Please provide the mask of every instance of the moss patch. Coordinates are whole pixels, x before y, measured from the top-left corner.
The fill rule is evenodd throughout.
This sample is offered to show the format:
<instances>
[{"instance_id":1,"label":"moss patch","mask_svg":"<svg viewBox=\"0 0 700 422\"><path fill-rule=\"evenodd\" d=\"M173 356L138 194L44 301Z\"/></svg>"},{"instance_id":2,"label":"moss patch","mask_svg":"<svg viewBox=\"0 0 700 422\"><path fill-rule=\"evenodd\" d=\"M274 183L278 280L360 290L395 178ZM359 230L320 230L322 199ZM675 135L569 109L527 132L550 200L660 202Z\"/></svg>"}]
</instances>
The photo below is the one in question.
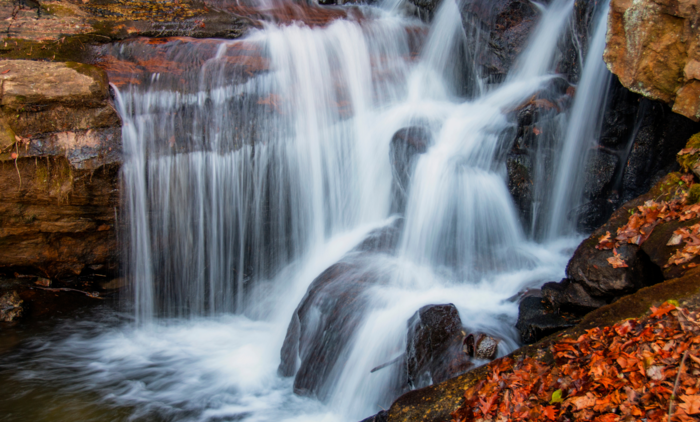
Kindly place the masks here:
<instances>
[{"instance_id":1,"label":"moss patch","mask_svg":"<svg viewBox=\"0 0 700 422\"><path fill-rule=\"evenodd\" d=\"M677 161L686 172L692 169L697 163L700 158L700 151L696 152L692 152L683 154L677 156ZM688 141L684 150L687 151L700 150L700 132L691 137Z\"/></svg>"}]
</instances>

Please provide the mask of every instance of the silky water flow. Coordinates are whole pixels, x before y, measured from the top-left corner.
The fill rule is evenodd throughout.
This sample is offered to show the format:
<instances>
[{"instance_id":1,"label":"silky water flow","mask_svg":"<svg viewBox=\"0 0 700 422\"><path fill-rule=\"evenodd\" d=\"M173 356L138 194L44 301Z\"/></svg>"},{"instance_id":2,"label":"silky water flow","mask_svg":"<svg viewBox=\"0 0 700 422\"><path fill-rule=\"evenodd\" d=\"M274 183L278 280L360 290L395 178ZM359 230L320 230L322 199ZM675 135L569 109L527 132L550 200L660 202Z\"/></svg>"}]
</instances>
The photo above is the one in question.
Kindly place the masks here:
<instances>
[{"instance_id":1,"label":"silky water flow","mask_svg":"<svg viewBox=\"0 0 700 422\"><path fill-rule=\"evenodd\" d=\"M558 42L570 30L573 0L555 0L541 10L540 21L517 64L501 84L487 84L472 59L488 38L486 34L464 34L457 3L444 0L430 27L400 15L400 2L361 7L363 19L340 19L320 28L297 23L266 26L237 41L214 41L215 48L196 56L197 69L183 85L155 73L146 84L116 88L116 101L123 120L124 163L122 172L125 269L130 293L126 307L63 323L51 333L36 336L21 349L23 354L2 360L3 376L15 383L14 403L32 402L6 411L11 415L31 414L33 420L125 420L357 421L388 407L405 387L397 382L401 364L371 370L402 355L406 347L407 320L424 305L454 303L466 328L500 338L499 357L517 348L517 293L563 277L565 264L581 238L564 216L581 201L583 161L594 139L606 86L602 56L606 10L591 43L571 110L551 120L559 173L554 184L537 186L540 201L531 227L522 222L508 190L503 151L513 142L514 110L551 84L560 55ZM317 330L331 330L340 338L332 359L304 385L292 376L315 362L305 362ZM354 288L352 308L333 288L307 295L311 282L334 263L347 269L336 281ZM258 50L270 68L251 75L231 74L230 53L246 47ZM301 303L307 303L305 333L294 350L283 349L292 374L284 374L280 367L282 344ZM422 151L397 170L394 134L406 129L423 142ZM368 236L395 238L388 248L364 248ZM324 303L347 316L324 327ZM115 54L129 55L127 42ZM463 67L455 67L456 56L465 58Z\"/></svg>"}]
</instances>

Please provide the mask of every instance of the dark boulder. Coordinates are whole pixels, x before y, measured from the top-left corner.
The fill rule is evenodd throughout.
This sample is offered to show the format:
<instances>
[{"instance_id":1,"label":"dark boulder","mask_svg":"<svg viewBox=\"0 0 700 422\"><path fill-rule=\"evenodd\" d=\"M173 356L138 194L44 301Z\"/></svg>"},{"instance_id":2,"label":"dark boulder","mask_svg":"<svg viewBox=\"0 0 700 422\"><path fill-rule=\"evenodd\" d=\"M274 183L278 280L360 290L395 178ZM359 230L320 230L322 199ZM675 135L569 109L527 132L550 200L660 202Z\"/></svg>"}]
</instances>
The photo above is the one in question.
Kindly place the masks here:
<instances>
[{"instance_id":1,"label":"dark boulder","mask_svg":"<svg viewBox=\"0 0 700 422\"><path fill-rule=\"evenodd\" d=\"M367 299L363 294L369 287L382 283L386 278L371 269L365 259L359 258L337 263L327 269L313 281L292 317L281 351L281 361L278 371L281 376L295 376L294 385L294 392L299 395L316 397L322 400L326 397L332 387L331 373L346 348L348 342L361 320L362 311L366 308Z\"/></svg>"},{"instance_id":2,"label":"dark boulder","mask_svg":"<svg viewBox=\"0 0 700 422\"><path fill-rule=\"evenodd\" d=\"M565 279L560 282L550 282L543 285L541 290L543 298L552 308L564 312L580 315L585 314L606 304L604 300L593 297L587 292L583 286L568 279Z\"/></svg>"},{"instance_id":3,"label":"dark boulder","mask_svg":"<svg viewBox=\"0 0 700 422\"><path fill-rule=\"evenodd\" d=\"M528 227L532 219L533 186L532 173L532 160L529 154L521 154L513 153L508 155L506 162L506 167L508 175L508 188L517 208L524 227Z\"/></svg>"},{"instance_id":4,"label":"dark boulder","mask_svg":"<svg viewBox=\"0 0 700 422\"><path fill-rule=\"evenodd\" d=\"M400 239L404 221L403 218L396 218L391 224L371 231L361 243L352 250L354 252L392 253L396 248Z\"/></svg>"},{"instance_id":5,"label":"dark boulder","mask_svg":"<svg viewBox=\"0 0 700 422\"><path fill-rule=\"evenodd\" d=\"M409 329L407 338L406 359L407 378L410 388L420 388L435 383L440 382L464 372L473 365L461 348L466 334L463 330L462 323L457 310L453 303L444 305L428 305L421 308L408 322Z\"/></svg>"},{"instance_id":6,"label":"dark boulder","mask_svg":"<svg viewBox=\"0 0 700 422\"><path fill-rule=\"evenodd\" d=\"M383 410L378 413L374 415L364 419L360 422L386 422L388 418L388 411L384 410Z\"/></svg>"},{"instance_id":7,"label":"dark boulder","mask_svg":"<svg viewBox=\"0 0 700 422\"><path fill-rule=\"evenodd\" d=\"M405 207L412 174L419 155L425 153L432 142L432 134L426 127L414 126L398 130L392 138L390 145L390 158L393 178L392 181L392 192L393 196L392 207L392 212L403 212Z\"/></svg>"},{"instance_id":8,"label":"dark boulder","mask_svg":"<svg viewBox=\"0 0 700 422\"><path fill-rule=\"evenodd\" d=\"M461 15L464 30L468 40L482 40L473 52L479 74L495 82L503 80L517 57L524 48L531 32L538 20L539 13L534 5L528 1L520 0L475 0L464 2L461 8Z\"/></svg>"},{"instance_id":9,"label":"dark boulder","mask_svg":"<svg viewBox=\"0 0 700 422\"><path fill-rule=\"evenodd\" d=\"M438 8L441 3L441 0L410 0L404 4L405 12L411 15L415 16L428 23L432 20Z\"/></svg>"},{"instance_id":10,"label":"dark boulder","mask_svg":"<svg viewBox=\"0 0 700 422\"><path fill-rule=\"evenodd\" d=\"M526 344L532 344L543 338L566 328L574 326L577 321L567 319L550 308L545 305L542 296L539 295L525 296L519 304L519 315L516 327L520 334L521 341Z\"/></svg>"}]
</instances>

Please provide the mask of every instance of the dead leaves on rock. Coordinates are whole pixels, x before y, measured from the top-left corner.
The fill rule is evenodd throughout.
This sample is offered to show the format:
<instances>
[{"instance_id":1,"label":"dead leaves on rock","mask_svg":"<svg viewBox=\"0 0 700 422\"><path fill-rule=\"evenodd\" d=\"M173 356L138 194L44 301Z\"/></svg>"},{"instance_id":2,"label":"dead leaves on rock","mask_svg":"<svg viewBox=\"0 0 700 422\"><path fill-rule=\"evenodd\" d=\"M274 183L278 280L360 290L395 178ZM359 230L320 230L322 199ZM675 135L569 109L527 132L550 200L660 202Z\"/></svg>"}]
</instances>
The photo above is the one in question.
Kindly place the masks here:
<instances>
[{"instance_id":1,"label":"dead leaves on rock","mask_svg":"<svg viewBox=\"0 0 700 422\"><path fill-rule=\"evenodd\" d=\"M676 307L675 301L651 308L651 315L641 319L630 319L610 327L591 329L579 337L562 339L550 347L555 361L550 364L528 357L517 359L503 358L489 364L489 375L466 391L464 404L452 414L453 422L525 421L608 421L615 422L645 420L652 422L668 421L670 400L675 400L671 422L697 421L700 413L700 325L697 312L692 313ZM689 356L682 369L680 363L685 353ZM677 378L678 386L674 387Z\"/></svg>"},{"instance_id":2,"label":"dead leaves on rock","mask_svg":"<svg viewBox=\"0 0 700 422\"><path fill-rule=\"evenodd\" d=\"M631 214L626 225L618 228L614 239L609 231L604 235L600 237L596 248L600 250L613 250L613 256L606 260L615 268L627 267L626 263L618 254L616 249L625 244L633 244L639 246L650 237L655 227L661 223L677 220L681 222L700 217L700 204L688 204L688 195L684 190L681 195L668 201L658 201L649 200L635 210L630 210ZM668 242L666 246L675 246L685 242L684 246L670 257L666 266L685 264L700 254L700 223L689 227L676 230ZM689 188L693 185L693 175L687 174L681 177L681 181ZM697 266L690 263L692 267Z\"/></svg>"}]
</instances>

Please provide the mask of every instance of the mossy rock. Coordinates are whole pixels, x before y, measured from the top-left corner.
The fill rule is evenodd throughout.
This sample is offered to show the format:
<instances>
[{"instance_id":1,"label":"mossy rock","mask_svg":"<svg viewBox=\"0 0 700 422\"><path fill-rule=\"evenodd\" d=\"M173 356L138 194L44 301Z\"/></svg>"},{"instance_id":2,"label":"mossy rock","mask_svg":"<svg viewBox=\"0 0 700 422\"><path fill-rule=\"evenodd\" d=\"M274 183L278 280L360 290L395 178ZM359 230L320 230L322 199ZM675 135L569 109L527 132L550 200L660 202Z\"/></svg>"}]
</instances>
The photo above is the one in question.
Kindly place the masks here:
<instances>
[{"instance_id":1,"label":"mossy rock","mask_svg":"<svg viewBox=\"0 0 700 422\"><path fill-rule=\"evenodd\" d=\"M16 141L15 137L15 133L6 121L0 117L0 154L5 152L9 150L13 146Z\"/></svg>"},{"instance_id":2,"label":"mossy rock","mask_svg":"<svg viewBox=\"0 0 700 422\"><path fill-rule=\"evenodd\" d=\"M679 154L677 157L677 161L681 166L684 171L692 171L697 174L695 168L700 169L700 133L697 133L690 138L687 143L685 148L682 152L686 151L689 153Z\"/></svg>"}]
</instances>

